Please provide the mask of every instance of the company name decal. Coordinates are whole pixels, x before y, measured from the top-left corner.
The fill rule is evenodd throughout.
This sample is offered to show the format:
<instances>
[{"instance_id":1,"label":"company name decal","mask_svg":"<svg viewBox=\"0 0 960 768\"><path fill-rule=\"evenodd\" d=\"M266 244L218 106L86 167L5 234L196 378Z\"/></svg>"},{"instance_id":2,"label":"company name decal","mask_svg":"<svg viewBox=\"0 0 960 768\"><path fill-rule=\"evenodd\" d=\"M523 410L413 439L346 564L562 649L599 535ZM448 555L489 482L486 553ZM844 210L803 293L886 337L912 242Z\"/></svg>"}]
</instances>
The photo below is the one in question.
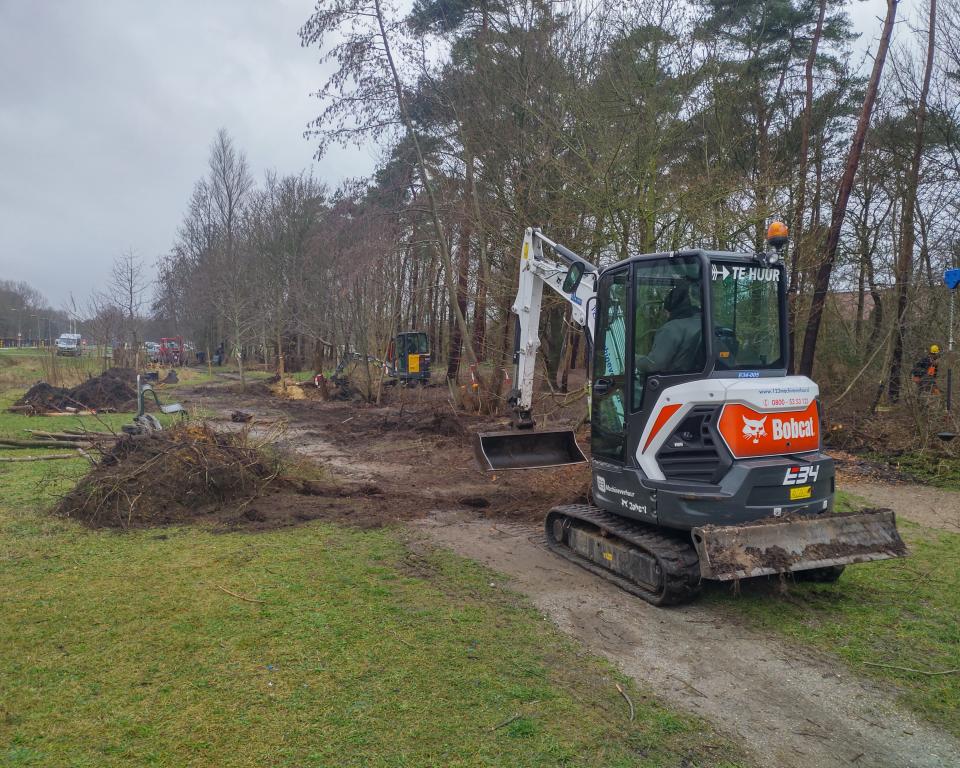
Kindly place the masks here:
<instances>
[{"instance_id":1,"label":"company name decal","mask_svg":"<svg viewBox=\"0 0 960 768\"><path fill-rule=\"evenodd\" d=\"M736 458L808 452L819 449L819 420L815 401L811 401L803 410L774 413L762 413L742 404L735 403L724 406L718 424L719 430L727 446Z\"/></svg>"},{"instance_id":2,"label":"company name decal","mask_svg":"<svg viewBox=\"0 0 960 768\"><path fill-rule=\"evenodd\" d=\"M732 276L735 280L757 281L766 282L779 282L780 276L780 269L763 268L740 266L730 266L719 264L712 264L711 269L712 281L725 280Z\"/></svg>"},{"instance_id":3,"label":"company name decal","mask_svg":"<svg viewBox=\"0 0 960 768\"><path fill-rule=\"evenodd\" d=\"M812 417L801 421L798 421L792 418L788 420L773 418L772 422L773 440L785 440L802 437L810 437L815 435L815 423Z\"/></svg>"},{"instance_id":4,"label":"company name decal","mask_svg":"<svg viewBox=\"0 0 960 768\"><path fill-rule=\"evenodd\" d=\"M608 493L633 498L636 494L631 491L615 487L609 484L603 476L597 474L597 484L598 490L602 493Z\"/></svg>"}]
</instances>

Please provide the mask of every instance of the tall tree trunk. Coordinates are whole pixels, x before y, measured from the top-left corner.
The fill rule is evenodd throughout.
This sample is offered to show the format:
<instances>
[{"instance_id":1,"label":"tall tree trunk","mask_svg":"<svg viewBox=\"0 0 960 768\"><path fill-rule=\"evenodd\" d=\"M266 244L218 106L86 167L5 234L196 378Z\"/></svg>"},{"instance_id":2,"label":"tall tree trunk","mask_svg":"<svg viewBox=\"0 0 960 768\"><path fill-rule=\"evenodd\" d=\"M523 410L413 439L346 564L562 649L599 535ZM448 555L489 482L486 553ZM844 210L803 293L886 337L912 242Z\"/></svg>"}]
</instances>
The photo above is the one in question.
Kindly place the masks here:
<instances>
[{"instance_id":1,"label":"tall tree trunk","mask_svg":"<svg viewBox=\"0 0 960 768\"><path fill-rule=\"evenodd\" d=\"M243 393L246 388L246 378L243 360L242 337L243 339L241 320L238 314L234 316L234 352L237 362L240 380L240 387Z\"/></svg>"},{"instance_id":2,"label":"tall tree trunk","mask_svg":"<svg viewBox=\"0 0 960 768\"><path fill-rule=\"evenodd\" d=\"M917 202L920 170L924 146L924 134L927 112L926 103L929 92L935 48L937 0L930 0L928 42L924 75L917 103L913 153L903 200L900 246L896 265L897 301L896 326L894 334L890 373L888 384L888 395L891 402L897 402L900 398L907 306L913 267L913 251L915 243L914 225Z\"/></svg>"},{"instance_id":3,"label":"tall tree trunk","mask_svg":"<svg viewBox=\"0 0 960 768\"><path fill-rule=\"evenodd\" d=\"M857 293L857 299L855 323L854 338L858 348L862 348L863 325L865 304L865 261L870 257L868 253L861 251L861 257L858 270Z\"/></svg>"},{"instance_id":4,"label":"tall tree trunk","mask_svg":"<svg viewBox=\"0 0 960 768\"><path fill-rule=\"evenodd\" d=\"M285 376L286 372L285 367L285 355L283 345L282 329L280 325L278 325L276 331L277 357L277 372L281 379Z\"/></svg>"},{"instance_id":5,"label":"tall tree trunk","mask_svg":"<svg viewBox=\"0 0 960 768\"><path fill-rule=\"evenodd\" d=\"M868 258L865 263L865 267L867 283L873 304L873 317L870 338L866 348L874 349L879 342L883 324L883 298L876 281L875 271L872 258Z\"/></svg>"},{"instance_id":6,"label":"tall tree trunk","mask_svg":"<svg viewBox=\"0 0 960 768\"><path fill-rule=\"evenodd\" d=\"M486 321L487 282L482 272L477 274L473 324L474 339L479 360L483 361L486 357L485 353L486 335Z\"/></svg>"},{"instance_id":7,"label":"tall tree trunk","mask_svg":"<svg viewBox=\"0 0 960 768\"><path fill-rule=\"evenodd\" d=\"M823 261L816 271L813 296L809 312L799 370L802 375L812 376L816 349L826 297L834 264L836 259L840 236L850 194L857 171L891 38L899 0L887 0L887 13L863 105L848 154L835 201L832 209L831 224L827 239Z\"/></svg>"},{"instance_id":8,"label":"tall tree trunk","mask_svg":"<svg viewBox=\"0 0 960 768\"><path fill-rule=\"evenodd\" d=\"M474 314L474 338L477 355L481 361L486 359L487 311L488 294L492 283L492 276L488 253L488 240L481 213L479 193L475 174L471 167L470 174L470 183L466 191L472 202L474 218L473 222L478 242L478 253L479 265L477 277L477 285ZM470 157L472 167L473 159L472 153Z\"/></svg>"},{"instance_id":9,"label":"tall tree trunk","mask_svg":"<svg viewBox=\"0 0 960 768\"><path fill-rule=\"evenodd\" d=\"M458 254L457 301L460 313L465 317L467 310L467 299L470 259L470 245L472 237L472 217L468 209L469 191L473 184L473 161L468 152L465 161L466 174L464 191L462 198L461 221L458 244ZM461 327L455 323L451 329L450 352L448 357L447 380L456 380L460 365L462 341Z\"/></svg>"},{"instance_id":10,"label":"tall tree trunk","mask_svg":"<svg viewBox=\"0 0 960 768\"><path fill-rule=\"evenodd\" d=\"M395 64L389 38L386 29L380 0L375 0L375 7L381 40L391 73L400 116L415 151L418 173L422 185L427 194L432 223L444 271L444 279L451 308L460 333L463 338L462 351L470 364L476 363L476 355L469 336L469 330L458 300L458 290L455 282L451 256L440 218L439 207L416 130L408 110L402 84Z\"/></svg>"},{"instance_id":11,"label":"tall tree trunk","mask_svg":"<svg viewBox=\"0 0 960 768\"><path fill-rule=\"evenodd\" d=\"M800 266L800 257L803 250L803 228L806 200L806 189L809 161L809 142L812 118L813 98L813 71L825 16L826 0L820 0L817 23L811 40L810 49L805 66L805 94L804 109L801 127L801 139L797 191L794 212L793 231L793 247L791 255L788 299L789 319L788 329L789 341L788 373L793 373L795 366L795 334L799 314L798 285Z\"/></svg>"},{"instance_id":12,"label":"tall tree trunk","mask_svg":"<svg viewBox=\"0 0 960 768\"><path fill-rule=\"evenodd\" d=\"M440 348L439 343L439 334L437 322L437 313L435 305L435 288L438 276L433 269L426 275L427 285L427 292L426 307L428 314L428 330L430 346L435 358ZM428 261L428 266L432 263Z\"/></svg>"}]
</instances>

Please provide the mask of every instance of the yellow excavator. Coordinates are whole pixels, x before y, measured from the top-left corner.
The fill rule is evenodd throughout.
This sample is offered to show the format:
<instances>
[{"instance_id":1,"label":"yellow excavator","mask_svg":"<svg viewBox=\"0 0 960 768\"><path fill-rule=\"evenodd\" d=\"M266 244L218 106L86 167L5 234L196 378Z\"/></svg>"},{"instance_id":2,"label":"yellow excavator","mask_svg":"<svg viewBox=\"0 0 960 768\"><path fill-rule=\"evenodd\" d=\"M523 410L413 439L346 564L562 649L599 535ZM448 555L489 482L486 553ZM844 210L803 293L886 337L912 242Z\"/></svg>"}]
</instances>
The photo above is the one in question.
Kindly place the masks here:
<instances>
[{"instance_id":1,"label":"yellow excavator","mask_svg":"<svg viewBox=\"0 0 960 768\"><path fill-rule=\"evenodd\" d=\"M789 237L785 225L775 221L769 229L766 252L750 253L686 250L639 255L600 269L534 228L526 230L521 251L518 293L512 311L517 315L515 388L510 394L511 430L477 435L475 452L483 468L494 470L552 467L586 460L570 430L537 431L532 406L540 315L544 285L568 301L573 321L583 328L592 351L590 396L592 504L557 507L546 512L545 529L550 549L657 606L693 600L705 579L730 580L787 572L812 580L836 581L846 565L907 555L891 510L834 513L835 476L833 460L822 452L819 389L810 378L787 374L788 347L785 276L781 256Z\"/></svg>"}]
</instances>

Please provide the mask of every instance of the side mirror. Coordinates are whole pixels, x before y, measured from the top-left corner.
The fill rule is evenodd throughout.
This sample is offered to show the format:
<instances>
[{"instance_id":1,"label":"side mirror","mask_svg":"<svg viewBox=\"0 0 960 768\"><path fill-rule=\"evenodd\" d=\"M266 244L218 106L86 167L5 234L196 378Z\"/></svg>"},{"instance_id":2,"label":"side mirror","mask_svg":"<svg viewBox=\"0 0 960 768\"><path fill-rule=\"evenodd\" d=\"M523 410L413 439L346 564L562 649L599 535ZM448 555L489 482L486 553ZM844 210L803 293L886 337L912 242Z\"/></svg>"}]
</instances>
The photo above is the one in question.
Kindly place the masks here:
<instances>
[{"instance_id":1,"label":"side mirror","mask_svg":"<svg viewBox=\"0 0 960 768\"><path fill-rule=\"evenodd\" d=\"M573 293L578 287L581 281L585 271L584 265L578 262L574 262L569 268L562 286L562 291L566 293Z\"/></svg>"}]
</instances>

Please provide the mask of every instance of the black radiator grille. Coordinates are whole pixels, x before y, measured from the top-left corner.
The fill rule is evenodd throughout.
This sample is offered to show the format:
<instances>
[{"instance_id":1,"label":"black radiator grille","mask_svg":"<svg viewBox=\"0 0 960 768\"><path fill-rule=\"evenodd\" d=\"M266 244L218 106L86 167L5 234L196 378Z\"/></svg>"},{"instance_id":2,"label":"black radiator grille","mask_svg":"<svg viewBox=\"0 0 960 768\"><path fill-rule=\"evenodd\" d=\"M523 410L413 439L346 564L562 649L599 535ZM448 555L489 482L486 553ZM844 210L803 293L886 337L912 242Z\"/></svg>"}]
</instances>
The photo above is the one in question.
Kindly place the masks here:
<instances>
[{"instance_id":1,"label":"black radiator grille","mask_svg":"<svg viewBox=\"0 0 960 768\"><path fill-rule=\"evenodd\" d=\"M718 410L716 406L696 406L663 445L657 455L657 461L666 479L681 482L716 483L723 468L723 463L712 428L713 417Z\"/></svg>"}]
</instances>

